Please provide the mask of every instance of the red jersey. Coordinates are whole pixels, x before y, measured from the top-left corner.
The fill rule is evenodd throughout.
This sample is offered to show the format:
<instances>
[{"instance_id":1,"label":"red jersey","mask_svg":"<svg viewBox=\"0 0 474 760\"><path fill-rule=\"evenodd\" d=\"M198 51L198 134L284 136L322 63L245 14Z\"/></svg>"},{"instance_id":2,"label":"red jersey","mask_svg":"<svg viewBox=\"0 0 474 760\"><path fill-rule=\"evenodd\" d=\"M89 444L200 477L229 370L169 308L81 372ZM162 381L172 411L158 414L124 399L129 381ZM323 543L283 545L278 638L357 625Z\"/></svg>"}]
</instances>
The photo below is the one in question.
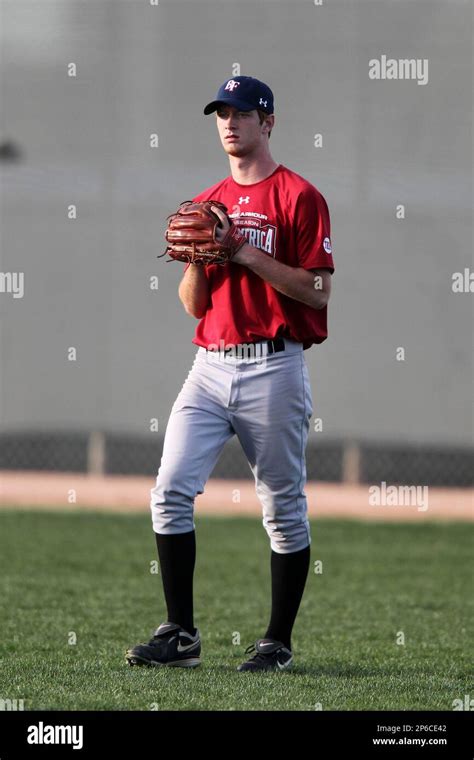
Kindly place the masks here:
<instances>
[{"instance_id":1,"label":"red jersey","mask_svg":"<svg viewBox=\"0 0 474 760\"><path fill-rule=\"evenodd\" d=\"M238 183L230 176L194 197L193 201L216 200L225 204L231 217L241 233L247 237L249 244L289 266L308 269L324 268L334 272L331 244L329 211L325 199L315 187L301 176L280 164L270 176L260 182L244 185ZM304 350L327 339L327 306L318 310L281 293L246 266L231 262L225 265L212 264L203 267L210 284L211 303L198 325L192 342L203 347L243 343L278 337L286 337L302 343ZM185 263L184 270L190 265Z\"/></svg>"}]
</instances>

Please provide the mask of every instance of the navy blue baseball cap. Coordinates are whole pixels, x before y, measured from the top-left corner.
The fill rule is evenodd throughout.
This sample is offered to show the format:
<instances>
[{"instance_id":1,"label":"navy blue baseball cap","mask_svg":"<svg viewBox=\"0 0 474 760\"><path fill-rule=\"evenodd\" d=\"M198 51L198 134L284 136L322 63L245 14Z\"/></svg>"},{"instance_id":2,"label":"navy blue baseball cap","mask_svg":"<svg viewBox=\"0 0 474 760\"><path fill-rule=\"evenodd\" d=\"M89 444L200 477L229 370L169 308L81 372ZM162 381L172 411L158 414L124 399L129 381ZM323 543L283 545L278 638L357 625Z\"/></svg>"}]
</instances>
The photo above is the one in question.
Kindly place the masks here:
<instances>
[{"instance_id":1,"label":"navy blue baseball cap","mask_svg":"<svg viewBox=\"0 0 474 760\"><path fill-rule=\"evenodd\" d=\"M209 103L204 109L204 114L207 115L217 110L220 104L224 103L234 107L241 111L248 111L256 109L261 110L269 114L274 114L274 103L273 94L270 88L264 83L255 78L247 76L237 76L227 80L220 87L215 100Z\"/></svg>"}]
</instances>

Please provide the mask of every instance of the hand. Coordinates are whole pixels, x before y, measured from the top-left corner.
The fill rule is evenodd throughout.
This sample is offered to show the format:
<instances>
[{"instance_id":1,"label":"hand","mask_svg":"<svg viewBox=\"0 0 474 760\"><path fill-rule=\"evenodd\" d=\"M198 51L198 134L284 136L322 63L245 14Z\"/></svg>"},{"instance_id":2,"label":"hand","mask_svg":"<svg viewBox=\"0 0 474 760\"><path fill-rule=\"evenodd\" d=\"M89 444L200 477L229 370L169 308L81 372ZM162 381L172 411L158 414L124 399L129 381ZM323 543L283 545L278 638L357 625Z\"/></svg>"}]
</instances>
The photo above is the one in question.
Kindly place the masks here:
<instances>
[{"instance_id":1,"label":"hand","mask_svg":"<svg viewBox=\"0 0 474 760\"><path fill-rule=\"evenodd\" d=\"M230 228L229 220L226 214L220 209L215 206L211 206L211 210L218 216L221 221L221 225L216 228L216 238L218 242L222 242L225 236Z\"/></svg>"},{"instance_id":2,"label":"hand","mask_svg":"<svg viewBox=\"0 0 474 760\"><path fill-rule=\"evenodd\" d=\"M233 223L222 210L212 205L210 210L214 211L221 221L221 226L216 228L216 238L218 242L222 242L231 226ZM232 257L231 262L245 265L246 263L247 244L246 244L236 251Z\"/></svg>"}]
</instances>

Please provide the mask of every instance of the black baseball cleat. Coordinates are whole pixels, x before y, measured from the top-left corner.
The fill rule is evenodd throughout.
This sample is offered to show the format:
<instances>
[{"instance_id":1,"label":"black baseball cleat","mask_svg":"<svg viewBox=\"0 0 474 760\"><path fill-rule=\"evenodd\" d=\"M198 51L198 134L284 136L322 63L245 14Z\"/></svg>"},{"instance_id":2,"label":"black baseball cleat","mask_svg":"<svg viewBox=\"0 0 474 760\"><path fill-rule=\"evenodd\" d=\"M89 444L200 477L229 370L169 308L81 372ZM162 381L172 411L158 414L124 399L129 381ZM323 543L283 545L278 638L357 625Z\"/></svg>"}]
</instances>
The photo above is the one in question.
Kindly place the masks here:
<instances>
[{"instance_id":1,"label":"black baseball cleat","mask_svg":"<svg viewBox=\"0 0 474 760\"><path fill-rule=\"evenodd\" d=\"M126 659L130 666L134 665L159 667L163 666L186 667L191 668L199 666L201 662L200 658L201 648L200 631L196 628L194 637L177 624L170 622L164 622L154 631L153 638L147 643L139 644L128 650L125 654Z\"/></svg>"},{"instance_id":2,"label":"black baseball cleat","mask_svg":"<svg viewBox=\"0 0 474 760\"><path fill-rule=\"evenodd\" d=\"M292 653L282 642L267 638L256 640L256 642L245 649L245 654L255 651L255 654L246 661L237 667L238 672L249 671L255 672L260 671L282 671L287 669L291 669L293 660Z\"/></svg>"}]
</instances>

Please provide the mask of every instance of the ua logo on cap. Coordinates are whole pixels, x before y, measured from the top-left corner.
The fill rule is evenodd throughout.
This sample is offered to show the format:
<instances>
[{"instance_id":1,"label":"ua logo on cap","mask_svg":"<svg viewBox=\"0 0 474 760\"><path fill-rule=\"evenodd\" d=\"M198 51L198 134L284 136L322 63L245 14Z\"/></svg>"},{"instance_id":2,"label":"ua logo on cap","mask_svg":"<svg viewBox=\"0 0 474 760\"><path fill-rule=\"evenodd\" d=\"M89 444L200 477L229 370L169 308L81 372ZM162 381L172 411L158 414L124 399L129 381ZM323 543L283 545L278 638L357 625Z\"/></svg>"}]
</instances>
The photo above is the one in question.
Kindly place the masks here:
<instances>
[{"instance_id":1,"label":"ua logo on cap","mask_svg":"<svg viewBox=\"0 0 474 760\"><path fill-rule=\"evenodd\" d=\"M228 81L225 87L225 90L229 90L232 92L236 87L240 85L240 84L241 83L236 81L232 79Z\"/></svg>"},{"instance_id":2,"label":"ua logo on cap","mask_svg":"<svg viewBox=\"0 0 474 760\"><path fill-rule=\"evenodd\" d=\"M264 107L267 107L267 100L263 100L263 98L260 98L259 103L259 105L264 105Z\"/></svg>"}]
</instances>

